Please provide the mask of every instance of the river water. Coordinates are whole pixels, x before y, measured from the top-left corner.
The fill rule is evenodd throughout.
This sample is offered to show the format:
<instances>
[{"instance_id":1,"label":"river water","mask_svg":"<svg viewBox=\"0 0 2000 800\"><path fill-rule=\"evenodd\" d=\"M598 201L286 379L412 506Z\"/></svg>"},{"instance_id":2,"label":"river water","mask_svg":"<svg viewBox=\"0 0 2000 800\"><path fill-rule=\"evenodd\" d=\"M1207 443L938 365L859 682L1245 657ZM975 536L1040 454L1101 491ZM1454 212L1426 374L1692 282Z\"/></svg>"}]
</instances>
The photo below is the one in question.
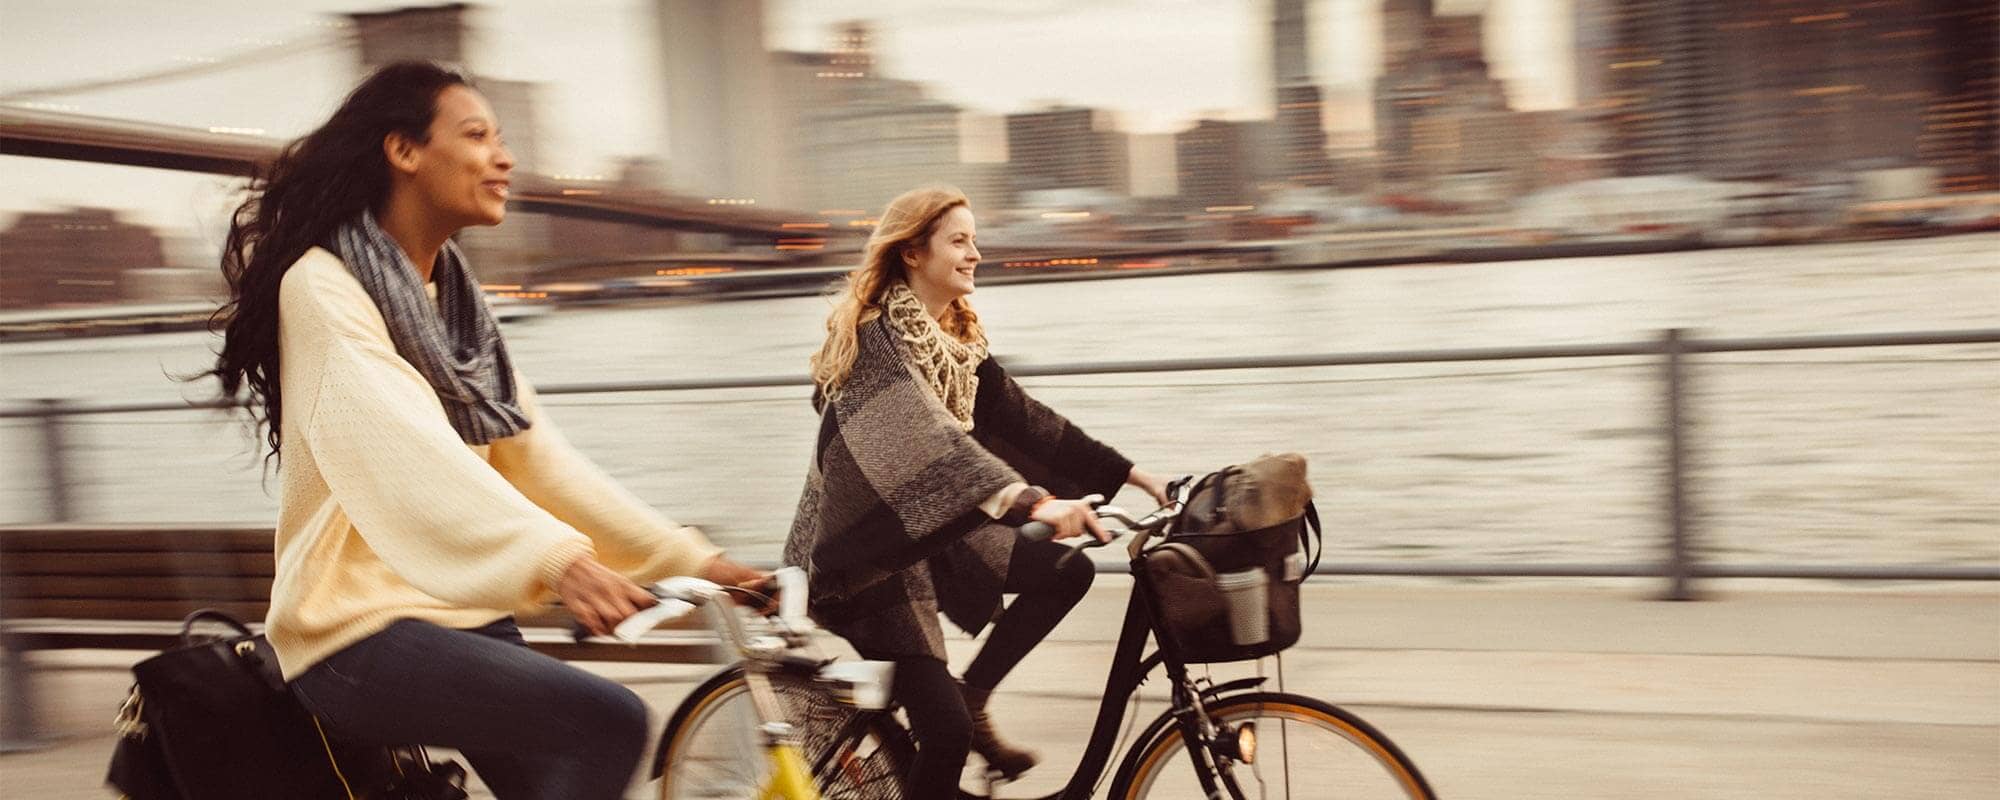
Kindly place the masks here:
<instances>
[{"instance_id":1,"label":"river water","mask_svg":"<svg viewBox=\"0 0 2000 800\"><path fill-rule=\"evenodd\" d=\"M1663 530L1660 368L1653 358L1607 358L1041 378L1023 381L1040 398L1154 471L1199 472L1275 449L1308 454L1333 559L1625 563L1659 558ZM1725 337L1989 328L2000 322L2000 234L1932 239L1497 263L1173 276L987 287L974 295L996 352L1012 364L1618 342L1648 339L1673 326ZM2000 345L1701 355L1689 376L1698 532L1709 557L1730 563L2000 563ZM801 388L548 397L551 413L573 442L641 496L751 557L776 555L803 477L815 423ZM506 326L514 359L537 384L800 374L820 337L827 300L801 297L559 311ZM213 411L78 417L67 430L74 515L102 522L269 522L277 503L240 424ZM191 333L0 345L0 397L147 402L206 396L164 376L201 367L215 340ZM0 522L34 522L47 517L41 444L30 420L0 420Z\"/></svg>"}]
</instances>

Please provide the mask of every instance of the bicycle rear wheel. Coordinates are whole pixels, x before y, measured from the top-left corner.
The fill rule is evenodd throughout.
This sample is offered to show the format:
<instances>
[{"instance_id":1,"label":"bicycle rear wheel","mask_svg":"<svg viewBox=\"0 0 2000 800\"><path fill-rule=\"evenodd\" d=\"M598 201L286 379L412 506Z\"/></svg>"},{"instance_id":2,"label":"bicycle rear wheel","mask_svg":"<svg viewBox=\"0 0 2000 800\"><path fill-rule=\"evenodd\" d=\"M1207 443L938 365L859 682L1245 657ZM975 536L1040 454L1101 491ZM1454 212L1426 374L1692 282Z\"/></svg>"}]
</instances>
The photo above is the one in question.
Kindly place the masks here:
<instances>
[{"instance_id":1,"label":"bicycle rear wheel","mask_svg":"<svg viewBox=\"0 0 2000 800\"><path fill-rule=\"evenodd\" d=\"M714 676L693 691L676 710L662 734L654 766L660 800L706 800L718 797L733 800L758 796L770 775L770 765L758 729L758 721L741 667L733 667ZM774 674L771 682L793 725L806 763L815 769L815 780L825 800L901 800L901 780L915 754L907 735L887 716L867 714L840 703L809 679Z\"/></svg>"},{"instance_id":2,"label":"bicycle rear wheel","mask_svg":"<svg viewBox=\"0 0 2000 800\"><path fill-rule=\"evenodd\" d=\"M1257 742L1254 764L1244 764L1211 758L1206 751L1190 755L1179 729L1164 718L1151 727L1121 765L1110 796L1122 799L1203 797L1192 758L1201 758L1222 773L1224 797L1280 800L1311 798L1434 800L1435 796L1413 762L1380 732L1348 711L1312 698L1285 693L1253 692L1219 698L1206 704L1211 719L1235 725L1254 722Z\"/></svg>"}]
</instances>

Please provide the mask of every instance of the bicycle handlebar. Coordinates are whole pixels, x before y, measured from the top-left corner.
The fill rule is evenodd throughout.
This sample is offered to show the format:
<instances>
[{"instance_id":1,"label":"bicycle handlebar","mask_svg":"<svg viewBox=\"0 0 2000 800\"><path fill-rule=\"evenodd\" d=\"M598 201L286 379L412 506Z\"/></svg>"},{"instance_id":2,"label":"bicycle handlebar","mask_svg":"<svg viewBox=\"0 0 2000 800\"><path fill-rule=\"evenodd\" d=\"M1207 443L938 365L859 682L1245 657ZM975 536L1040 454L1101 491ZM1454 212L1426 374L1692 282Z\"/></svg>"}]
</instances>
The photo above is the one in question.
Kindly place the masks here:
<instances>
[{"instance_id":1,"label":"bicycle handlebar","mask_svg":"<svg viewBox=\"0 0 2000 800\"><path fill-rule=\"evenodd\" d=\"M638 611L614 627L612 637L627 643L633 643L646 633L661 625L684 616L697 608L715 603L728 604L728 594L738 589L691 576L677 576L644 587L660 601L655 605ZM776 617L789 631L808 631L812 626L806 611L808 593L805 572L797 567L784 567L771 574L771 582L775 584L779 606ZM589 633L578 623L571 633L578 642L588 638Z\"/></svg>"},{"instance_id":2,"label":"bicycle handlebar","mask_svg":"<svg viewBox=\"0 0 2000 800\"><path fill-rule=\"evenodd\" d=\"M1118 506L1106 505L1102 495L1090 495L1083 499L1093 504L1098 519L1116 521L1124 524L1124 528L1106 529L1112 540L1129 533L1156 531L1166 525L1180 510L1181 504L1178 500L1171 502L1136 520L1126 511ZM1052 538L1056 529L1045 523L1035 521L1020 527L1021 534L1031 541L1044 541ZM1083 548L1102 547L1110 542L1094 540L1082 544Z\"/></svg>"},{"instance_id":3,"label":"bicycle handlebar","mask_svg":"<svg viewBox=\"0 0 2000 800\"><path fill-rule=\"evenodd\" d=\"M612 638L633 644L646 633L665 623L682 617L700 607L721 603L724 611L729 611L727 594L738 589L691 576L681 576L663 580L645 588L661 601L654 606L640 610L614 627ZM778 589L779 613L772 618L777 630L788 636L799 636L810 632L813 627L806 609L808 594L805 572L797 567L784 567L772 575ZM1126 527L1106 529L1113 539L1129 533L1157 531L1169 523L1180 511L1183 502L1175 500L1136 520L1121 507L1106 505L1104 496L1092 494L1082 499L1093 505L1098 519L1120 522ZM747 641L740 622L730 613L724 613L716 626L725 639L741 650ZM1020 527L1021 534L1033 542L1053 538L1055 528L1037 521ZM571 632L577 642L589 638L589 632L578 623ZM1110 542L1093 539L1081 545L1082 549L1101 547Z\"/></svg>"}]
</instances>

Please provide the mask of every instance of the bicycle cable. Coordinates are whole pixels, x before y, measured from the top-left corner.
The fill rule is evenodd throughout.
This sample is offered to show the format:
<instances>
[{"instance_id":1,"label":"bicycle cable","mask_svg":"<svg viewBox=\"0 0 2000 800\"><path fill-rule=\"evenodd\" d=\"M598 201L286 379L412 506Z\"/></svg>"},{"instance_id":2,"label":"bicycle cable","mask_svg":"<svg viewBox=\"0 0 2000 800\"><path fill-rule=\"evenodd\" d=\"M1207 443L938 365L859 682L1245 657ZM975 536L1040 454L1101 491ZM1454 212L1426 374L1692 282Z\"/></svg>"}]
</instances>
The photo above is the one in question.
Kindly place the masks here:
<instances>
[{"instance_id":1,"label":"bicycle cable","mask_svg":"<svg viewBox=\"0 0 2000 800\"><path fill-rule=\"evenodd\" d=\"M719 586L726 594L740 595L750 600L755 605L746 605L759 613L768 615L769 612L775 612L779 600L774 596L739 586Z\"/></svg>"}]
</instances>

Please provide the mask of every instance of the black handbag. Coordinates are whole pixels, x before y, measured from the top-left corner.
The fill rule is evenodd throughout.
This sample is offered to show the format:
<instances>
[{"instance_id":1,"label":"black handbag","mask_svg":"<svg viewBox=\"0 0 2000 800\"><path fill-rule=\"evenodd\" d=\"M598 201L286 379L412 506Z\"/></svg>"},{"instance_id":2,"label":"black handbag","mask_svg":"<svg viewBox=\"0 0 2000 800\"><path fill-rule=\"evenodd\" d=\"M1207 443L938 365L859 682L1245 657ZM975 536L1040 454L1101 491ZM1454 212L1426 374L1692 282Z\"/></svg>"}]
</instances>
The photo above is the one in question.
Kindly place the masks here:
<instances>
[{"instance_id":1,"label":"black handbag","mask_svg":"<svg viewBox=\"0 0 2000 800\"><path fill-rule=\"evenodd\" d=\"M1323 539L1302 455L1268 455L1206 475L1189 485L1176 481L1169 494L1185 498L1184 506L1160 544L1147 550L1143 539L1132 545L1136 561L1146 580L1162 644L1185 663L1217 663L1258 659L1294 646L1302 634L1300 585L1317 567ZM1246 616L1232 622L1232 593ZM1255 598L1232 592L1226 585L1254 594Z\"/></svg>"},{"instance_id":2,"label":"black handbag","mask_svg":"<svg viewBox=\"0 0 2000 800\"><path fill-rule=\"evenodd\" d=\"M116 719L116 726L119 734L107 772L106 784L117 790L123 800L184 800L175 785L157 738L151 736L148 728L140 717L142 702L136 684L129 691Z\"/></svg>"},{"instance_id":3,"label":"black handbag","mask_svg":"<svg viewBox=\"0 0 2000 800\"><path fill-rule=\"evenodd\" d=\"M229 615L205 608L185 618L180 645L133 666L136 682L119 716L120 736L106 781L135 800L266 800L280 797L307 800L453 800L465 798L463 769L456 764L431 765L421 749L351 745L329 736L288 690L269 642ZM236 634L207 640L194 635L194 624L206 620L229 626Z\"/></svg>"}]
</instances>

